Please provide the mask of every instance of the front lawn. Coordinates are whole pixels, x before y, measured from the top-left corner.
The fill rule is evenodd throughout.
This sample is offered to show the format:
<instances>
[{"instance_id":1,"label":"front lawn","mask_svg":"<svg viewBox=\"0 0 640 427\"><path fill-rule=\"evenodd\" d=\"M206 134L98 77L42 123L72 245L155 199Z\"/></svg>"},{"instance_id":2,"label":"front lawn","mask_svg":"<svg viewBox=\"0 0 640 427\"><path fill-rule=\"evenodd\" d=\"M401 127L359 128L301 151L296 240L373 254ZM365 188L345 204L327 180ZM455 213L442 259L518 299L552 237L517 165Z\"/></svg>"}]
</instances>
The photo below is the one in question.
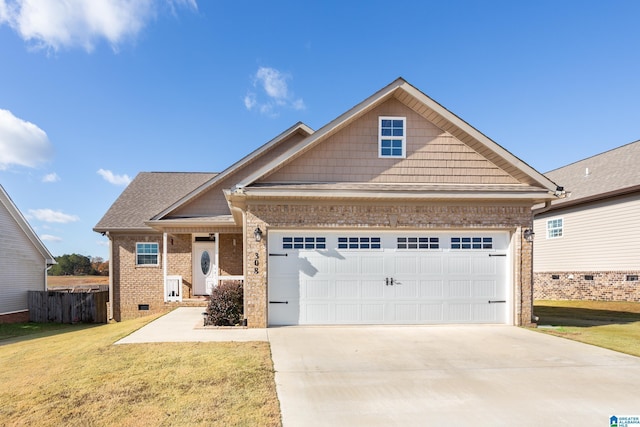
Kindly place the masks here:
<instances>
[{"instance_id":1,"label":"front lawn","mask_svg":"<svg viewBox=\"0 0 640 427\"><path fill-rule=\"evenodd\" d=\"M157 426L161 425L218 426L240 425L281 426L269 345L265 342L237 343L172 343L112 345L116 341L151 321L150 317L101 326L67 325L63 329L0 341L0 402L1 425L76 426Z\"/></svg>"},{"instance_id":2,"label":"front lawn","mask_svg":"<svg viewBox=\"0 0 640 427\"><path fill-rule=\"evenodd\" d=\"M538 331L606 348L640 357L640 303L634 302L586 301L536 301L534 305L534 314L539 317L538 326Z\"/></svg>"}]
</instances>

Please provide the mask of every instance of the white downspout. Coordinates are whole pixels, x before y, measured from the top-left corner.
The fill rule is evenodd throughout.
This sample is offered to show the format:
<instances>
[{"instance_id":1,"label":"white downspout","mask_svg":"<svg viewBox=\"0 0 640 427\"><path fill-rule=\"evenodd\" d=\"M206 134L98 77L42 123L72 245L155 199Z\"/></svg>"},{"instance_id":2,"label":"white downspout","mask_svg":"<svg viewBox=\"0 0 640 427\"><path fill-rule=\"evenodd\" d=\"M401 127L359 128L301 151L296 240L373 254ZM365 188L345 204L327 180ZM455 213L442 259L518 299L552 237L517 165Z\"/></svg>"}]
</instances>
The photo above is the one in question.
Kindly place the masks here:
<instances>
[{"instance_id":1,"label":"white downspout","mask_svg":"<svg viewBox=\"0 0 640 427\"><path fill-rule=\"evenodd\" d=\"M109 300L108 321L113 319L114 306L113 277L113 265L114 259L112 238L108 230L105 234L109 241L109 258L110 256L109 263Z\"/></svg>"},{"instance_id":2,"label":"white downspout","mask_svg":"<svg viewBox=\"0 0 640 427\"><path fill-rule=\"evenodd\" d=\"M163 231L163 285L164 301L167 302L167 274L168 270L167 263L167 233Z\"/></svg>"},{"instance_id":3,"label":"white downspout","mask_svg":"<svg viewBox=\"0 0 640 427\"><path fill-rule=\"evenodd\" d=\"M50 262L53 260L46 260L45 262L44 281L45 287L45 291L48 291L48 272L54 265L54 264Z\"/></svg>"}]
</instances>

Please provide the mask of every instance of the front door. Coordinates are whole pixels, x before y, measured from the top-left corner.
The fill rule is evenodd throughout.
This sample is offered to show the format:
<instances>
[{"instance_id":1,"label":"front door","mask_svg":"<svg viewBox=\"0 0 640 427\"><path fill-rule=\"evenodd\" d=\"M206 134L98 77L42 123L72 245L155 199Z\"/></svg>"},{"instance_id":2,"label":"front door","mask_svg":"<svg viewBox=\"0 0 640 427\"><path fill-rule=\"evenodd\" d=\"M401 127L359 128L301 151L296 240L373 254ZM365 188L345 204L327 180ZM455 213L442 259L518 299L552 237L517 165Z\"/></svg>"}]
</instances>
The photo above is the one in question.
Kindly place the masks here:
<instances>
[{"instance_id":1,"label":"front door","mask_svg":"<svg viewBox=\"0 0 640 427\"><path fill-rule=\"evenodd\" d=\"M216 243L215 241L208 241L206 242L194 242L193 247L193 289L194 295L210 295L212 290L216 283L218 273Z\"/></svg>"}]
</instances>

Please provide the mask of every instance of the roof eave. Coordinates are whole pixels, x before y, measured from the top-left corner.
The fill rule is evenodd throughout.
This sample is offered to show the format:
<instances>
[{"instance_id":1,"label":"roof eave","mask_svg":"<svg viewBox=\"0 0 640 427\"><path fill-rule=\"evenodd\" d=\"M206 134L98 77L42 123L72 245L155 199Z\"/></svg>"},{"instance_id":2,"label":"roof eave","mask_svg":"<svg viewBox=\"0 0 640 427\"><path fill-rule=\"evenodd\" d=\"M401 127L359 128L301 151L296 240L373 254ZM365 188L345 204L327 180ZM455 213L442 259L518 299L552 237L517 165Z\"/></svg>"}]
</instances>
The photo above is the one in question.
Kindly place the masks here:
<instances>
[{"instance_id":1,"label":"roof eave","mask_svg":"<svg viewBox=\"0 0 640 427\"><path fill-rule=\"evenodd\" d=\"M338 190L291 190L287 189L281 190L273 189L263 190L254 190L246 189L240 197L247 201L252 200L285 199L292 200L296 199L337 200L408 200L417 201L440 200L525 200L538 202L557 199L556 195L545 190L537 191L431 191L427 192L395 191Z\"/></svg>"},{"instance_id":2,"label":"roof eave","mask_svg":"<svg viewBox=\"0 0 640 427\"><path fill-rule=\"evenodd\" d=\"M268 142L219 173L209 181L195 189L173 204L151 218L153 220L159 219L167 215L179 207L192 200L245 165L257 158L263 153L295 133L301 131L311 135L314 133L313 129L302 122L298 122Z\"/></svg>"},{"instance_id":3,"label":"roof eave","mask_svg":"<svg viewBox=\"0 0 640 427\"><path fill-rule=\"evenodd\" d=\"M539 214L547 212L556 211L574 207L580 205L587 204L604 200L640 192L640 185L636 185L604 193L594 194L596 195L582 197L574 200L568 198L558 203L553 203L549 206L547 206L534 210L534 214Z\"/></svg>"}]
</instances>

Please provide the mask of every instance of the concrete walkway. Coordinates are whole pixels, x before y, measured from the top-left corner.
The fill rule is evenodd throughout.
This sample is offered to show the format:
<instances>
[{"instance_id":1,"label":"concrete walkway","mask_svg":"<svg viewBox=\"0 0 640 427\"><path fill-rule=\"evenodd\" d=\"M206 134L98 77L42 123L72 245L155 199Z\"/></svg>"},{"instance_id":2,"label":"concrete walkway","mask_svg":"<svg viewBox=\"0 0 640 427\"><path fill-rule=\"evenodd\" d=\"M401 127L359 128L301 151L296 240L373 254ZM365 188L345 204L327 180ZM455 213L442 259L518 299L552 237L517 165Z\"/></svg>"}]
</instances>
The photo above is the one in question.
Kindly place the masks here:
<instances>
[{"instance_id":1,"label":"concrete walkway","mask_svg":"<svg viewBox=\"0 0 640 427\"><path fill-rule=\"evenodd\" d=\"M640 358L635 357L511 326L368 326L346 327L286 327L263 329L206 329L202 327L202 308L179 308L122 339L117 343L208 341L270 341L275 371L275 379L284 427L343 426L537 426L572 425L586 427L608 425L611 415L640 415Z\"/></svg>"},{"instance_id":2,"label":"concrete walkway","mask_svg":"<svg viewBox=\"0 0 640 427\"><path fill-rule=\"evenodd\" d=\"M267 329L216 328L203 326L204 319L202 314L206 308L202 307L180 307L146 325L128 336L116 342L116 344L148 343L157 342L225 342L234 341L238 342L255 341L267 341Z\"/></svg>"}]
</instances>

